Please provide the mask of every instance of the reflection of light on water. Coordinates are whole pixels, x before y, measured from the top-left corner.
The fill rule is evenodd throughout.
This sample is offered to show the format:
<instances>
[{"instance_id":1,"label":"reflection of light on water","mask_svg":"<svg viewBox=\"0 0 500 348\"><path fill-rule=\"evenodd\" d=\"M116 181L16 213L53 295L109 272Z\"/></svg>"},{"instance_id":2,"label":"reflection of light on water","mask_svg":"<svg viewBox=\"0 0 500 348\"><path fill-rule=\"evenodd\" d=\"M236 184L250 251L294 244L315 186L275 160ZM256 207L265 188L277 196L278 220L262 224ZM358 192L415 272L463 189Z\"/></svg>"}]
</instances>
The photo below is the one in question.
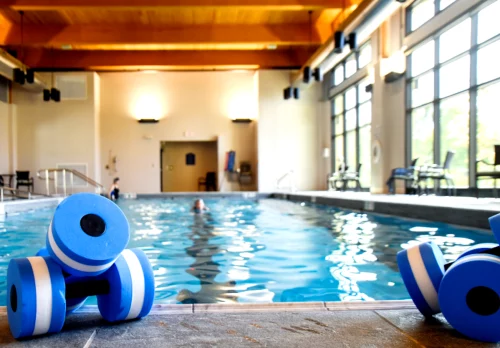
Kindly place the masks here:
<instances>
[{"instance_id":1,"label":"reflection of light on water","mask_svg":"<svg viewBox=\"0 0 500 348\"><path fill-rule=\"evenodd\" d=\"M236 293L231 293L227 294L228 297L232 297L239 302L254 303L272 303L274 298L275 294L267 289L261 289L257 290L251 290L243 291Z\"/></svg>"},{"instance_id":2,"label":"reflection of light on water","mask_svg":"<svg viewBox=\"0 0 500 348\"><path fill-rule=\"evenodd\" d=\"M409 229L409 231L414 232L423 233L430 232L434 232L438 231L438 228L433 228L427 227L417 226Z\"/></svg>"},{"instance_id":3,"label":"reflection of light on water","mask_svg":"<svg viewBox=\"0 0 500 348\"><path fill-rule=\"evenodd\" d=\"M245 267L240 267L236 266L228 270L228 274L231 279L243 281L249 279L250 276L249 269Z\"/></svg>"}]
</instances>

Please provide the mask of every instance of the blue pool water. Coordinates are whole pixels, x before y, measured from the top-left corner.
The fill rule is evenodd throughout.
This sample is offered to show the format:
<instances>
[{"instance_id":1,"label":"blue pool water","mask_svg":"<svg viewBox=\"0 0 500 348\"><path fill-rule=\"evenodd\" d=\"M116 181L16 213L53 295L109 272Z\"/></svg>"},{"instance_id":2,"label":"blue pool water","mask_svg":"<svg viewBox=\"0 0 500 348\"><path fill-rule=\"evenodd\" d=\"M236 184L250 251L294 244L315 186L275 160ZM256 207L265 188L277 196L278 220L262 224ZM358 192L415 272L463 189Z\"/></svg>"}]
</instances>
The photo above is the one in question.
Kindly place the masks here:
<instances>
[{"instance_id":1,"label":"blue pool water","mask_svg":"<svg viewBox=\"0 0 500 348\"><path fill-rule=\"evenodd\" d=\"M192 199L140 199L136 200L123 200L118 203L129 220L131 231L130 247L138 247L146 252L154 268L156 284L156 303L271 302L397 300L410 298L397 271L396 252L411 244L432 240L440 246L448 260L452 260L472 244L495 241L491 233L458 228L444 224L417 221L370 214L361 214L333 207L268 199L257 201L229 199L209 199L205 201L211 209L208 214L198 215L191 213ZM6 269L9 259L34 255L45 243L45 236L54 208L0 217L0 306L5 304ZM95 303L95 299L89 299L89 304Z\"/></svg>"}]
</instances>

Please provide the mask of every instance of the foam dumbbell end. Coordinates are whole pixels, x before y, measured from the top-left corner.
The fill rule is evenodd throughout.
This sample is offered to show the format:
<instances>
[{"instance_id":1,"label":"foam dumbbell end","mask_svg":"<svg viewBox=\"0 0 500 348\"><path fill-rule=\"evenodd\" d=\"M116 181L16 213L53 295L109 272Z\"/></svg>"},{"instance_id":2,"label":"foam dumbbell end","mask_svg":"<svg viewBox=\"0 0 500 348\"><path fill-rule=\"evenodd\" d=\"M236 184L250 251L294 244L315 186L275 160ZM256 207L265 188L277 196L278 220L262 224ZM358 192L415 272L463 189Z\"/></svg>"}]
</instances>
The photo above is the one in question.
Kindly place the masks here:
<instances>
[{"instance_id":1,"label":"foam dumbbell end","mask_svg":"<svg viewBox=\"0 0 500 348\"><path fill-rule=\"evenodd\" d=\"M9 326L12 334L15 338L19 338L59 332L62 328L65 320L66 302L64 296L64 277L61 269L50 257L27 257L29 258L13 259L9 262L7 274L7 309Z\"/></svg>"},{"instance_id":2,"label":"foam dumbbell end","mask_svg":"<svg viewBox=\"0 0 500 348\"><path fill-rule=\"evenodd\" d=\"M425 316L431 316L441 312L438 297L438 292L440 284L444 274L444 268L445 260L443 254L436 244L431 242L420 244L401 251L397 255L397 261L402 278L411 298L420 312Z\"/></svg>"},{"instance_id":3,"label":"foam dumbbell end","mask_svg":"<svg viewBox=\"0 0 500 348\"><path fill-rule=\"evenodd\" d=\"M129 227L126 217L117 205L111 201L99 195L87 193L79 193L69 197L60 203L55 212L47 234L47 249L51 257L69 274L82 277L87 276L95 276L103 273L112 266L116 259L128 244L129 238Z\"/></svg>"},{"instance_id":4,"label":"foam dumbbell end","mask_svg":"<svg viewBox=\"0 0 500 348\"><path fill-rule=\"evenodd\" d=\"M124 250L113 266L105 273L99 277L109 282L109 293L97 296L99 310L104 319L111 322L141 318L149 314L153 304L155 288L154 279L152 268L147 257L141 249L130 249Z\"/></svg>"},{"instance_id":5,"label":"foam dumbbell end","mask_svg":"<svg viewBox=\"0 0 500 348\"><path fill-rule=\"evenodd\" d=\"M499 246L498 244L492 243L482 243L475 245L465 250L457 259L457 260L466 256L469 255L481 253L485 253Z\"/></svg>"},{"instance_id":6,"label":"foam dumbbell end","mask_svg":"<svg viewBox=\"0 0 500 348\"><path fill-rule=\"evenodd\" d=\"M71 298L66 300L66 314L69 314L77 310L82 307L88 297L81 297L79 298ZM65 284L70 284L78 282L82 282L86 280L79 277L73 276L64 273L65 279ZM36 256L50 256L49 252L48 252L47 248L42 248L37 252Z\"/></svg>"},{"instance_id":7,"label":"foam dumbbell end","mask_svg":"<svg viewBox=\"0 0 500 348\"><path fill-rule=\"evenodd\" d=\"M472 339L489 342L496 342L500 341L500 289L500 257L486 254L472 254L458 260L451 266L443 277L439 291L439 302L444 316L453 328Z\"/></svg>"}]
</instances>

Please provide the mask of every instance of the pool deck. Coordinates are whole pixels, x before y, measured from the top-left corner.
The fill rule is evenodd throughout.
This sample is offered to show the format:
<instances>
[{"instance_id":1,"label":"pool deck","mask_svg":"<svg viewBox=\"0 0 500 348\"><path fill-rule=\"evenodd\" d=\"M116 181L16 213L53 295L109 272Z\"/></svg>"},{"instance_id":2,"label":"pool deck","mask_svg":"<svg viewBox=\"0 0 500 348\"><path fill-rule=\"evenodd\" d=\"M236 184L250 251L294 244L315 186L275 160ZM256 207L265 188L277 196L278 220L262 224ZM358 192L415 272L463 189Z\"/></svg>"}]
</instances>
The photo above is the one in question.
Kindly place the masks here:
<instances>
[{"instance_id":1,"label":"pool deck","mask_svg":"<svg viewBox=\"0 0 500 348\"><path fill-rule=\"evenodd\" d=\"M362 192L314 191L303 191L299 192L288 192L272 193L272 197L294 201L300 201L331 205L353 210L399 216L414 219L448 223L456 225L485 229L489 229L488 218L500 212L500 199L489 198L459 197L402 195L395 195L373 194Z\"/></svg>"},{"instance_id":2,"label":"pool deck","mask_svg":"<svg viewBox=\"0 0 500 348\"><path fill-rule=\"evenodd\" d=\"M500 345L482 343L467 339L451 328L440 314L433 320L425 320L410 302L398 301L394 303L387 302L361 303L307 303L258 305L176 305L156 306L148 317L141 320L110 325L104 322L94 307L85 307L79 312L68 317L63 331L58 334L16 341L9 332L5 308L0 308L0 347L48 347L52 348L65 347L146 347L150 348L161 347L306 347L314 348L353 347L495 347Z\"/></svg>"}]
</instances>

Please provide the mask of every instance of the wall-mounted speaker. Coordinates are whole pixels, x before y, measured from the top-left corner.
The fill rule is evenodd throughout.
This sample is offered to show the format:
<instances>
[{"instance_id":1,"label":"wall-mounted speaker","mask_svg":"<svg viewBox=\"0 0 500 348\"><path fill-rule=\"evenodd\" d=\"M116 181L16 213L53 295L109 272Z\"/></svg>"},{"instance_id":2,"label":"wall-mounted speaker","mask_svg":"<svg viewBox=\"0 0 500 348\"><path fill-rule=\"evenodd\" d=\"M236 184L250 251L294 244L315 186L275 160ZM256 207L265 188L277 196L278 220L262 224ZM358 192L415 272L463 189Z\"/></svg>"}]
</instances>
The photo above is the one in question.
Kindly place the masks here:
<instances>
[{"instance_id":1,"label":"wall-mounted speaker","mask_svg":"<svg viewBox=\"0 0 500 348\"><path fill-rule=\"evenodd\" d=\"M349 34L346 38L343 32L338 31L334 33L334 48L333 52L338 54L342 52L346 44L348 44L351 50L353 50L357 49L357 36L355 32Z\"/></svg>"},{"instance_id":2,"label":"wall-mounted speaker","mask_svg":"<svg viewBox=\"0 0 500 348\"><path fill-rule=\"evenodd\" d=\"M26 72L26 82L30 84L33 84L35 81L35 73L33 69L28 69Z\"/></svg>"},{"instance_id":3,"label":"wall-mounted speaker","mask_svg":"<svg viewBox=\"0 0 500 348\"><path fill-rule=\"evenodd\" d=\"M291 98L292 96L292 88L290 87L284 89L284 99L287 100Z\"/></svg>"},{"instance_id":4,"label":"wall-mounted speaker","mask_svg":"<svg viewBox=\"0 0 500 348\"><path fill-rule=\"evenodd\" d=\"M47 102L50 101L51 97L51 91L48 89L44 89L43 92L43 100Z\"/></svg>"},{"instance_id":5,"label":"wall-mounted speaker","mask_svg":"<svg viewBox=\"0 0 500 348\"><path fill-rule=\"evenodd\" d=\"M15 69L13 69L13 75L14 73L13 80L17 83L23 85L25 84L25 72L18 68Z\"/></svg>"},{"instance_id":6,"label":"wall-mounted speaker","mask_svg":"<svg viewBox=\"0 0 500 348\"><path fill-rule=\"evenodd\" d=\"M293 92L294 99L299 99L300 97L300 90L299 88L295 88L294 87Z\"/></svg>"},{"instance_id":7,"label":"wall-mounted speaker","mask_svg":"<svg viewBox=\"0 0 500 348\"><path fill-rule=\"evenodd\" d=\"M308 66L306 66L303 71L303 82L307 84L309 83L312 78L312 71L310 67Z\"/></svg>"},{"instance_id":8,"label":"wall-mounted speaker","mask_svg":"<svg viewBox=\"0 0 500 348\"><path fill-rule=\"evenodd\" d=\"M342 51L345 45L345 38L344 33L340 31L336 31L334 34L334 53L340 54Z\"/></svg>"},{"instance_id":9,"label":"wall-mounted speaker","mask_svg":"<svg viewBox=\"0 0 500 348\"><path fill-rule=\"evenodd\" d=\"M56 102L60 102L60 91L58 89L54 88L52 88L50 92L50 96L52 100Z\"/></svg>"},{"instance_id":10,"label":"wall-mounted speaker","mask_svg":"<svg viewBox=\"0 0 500 348\"><path fill-rule=\"evenodd\" d=\"M314 69L313 76L315 80L315 81L320 82L323 80L323 76L320 67L318 67Z\"/></svg>"}]
</instances>

